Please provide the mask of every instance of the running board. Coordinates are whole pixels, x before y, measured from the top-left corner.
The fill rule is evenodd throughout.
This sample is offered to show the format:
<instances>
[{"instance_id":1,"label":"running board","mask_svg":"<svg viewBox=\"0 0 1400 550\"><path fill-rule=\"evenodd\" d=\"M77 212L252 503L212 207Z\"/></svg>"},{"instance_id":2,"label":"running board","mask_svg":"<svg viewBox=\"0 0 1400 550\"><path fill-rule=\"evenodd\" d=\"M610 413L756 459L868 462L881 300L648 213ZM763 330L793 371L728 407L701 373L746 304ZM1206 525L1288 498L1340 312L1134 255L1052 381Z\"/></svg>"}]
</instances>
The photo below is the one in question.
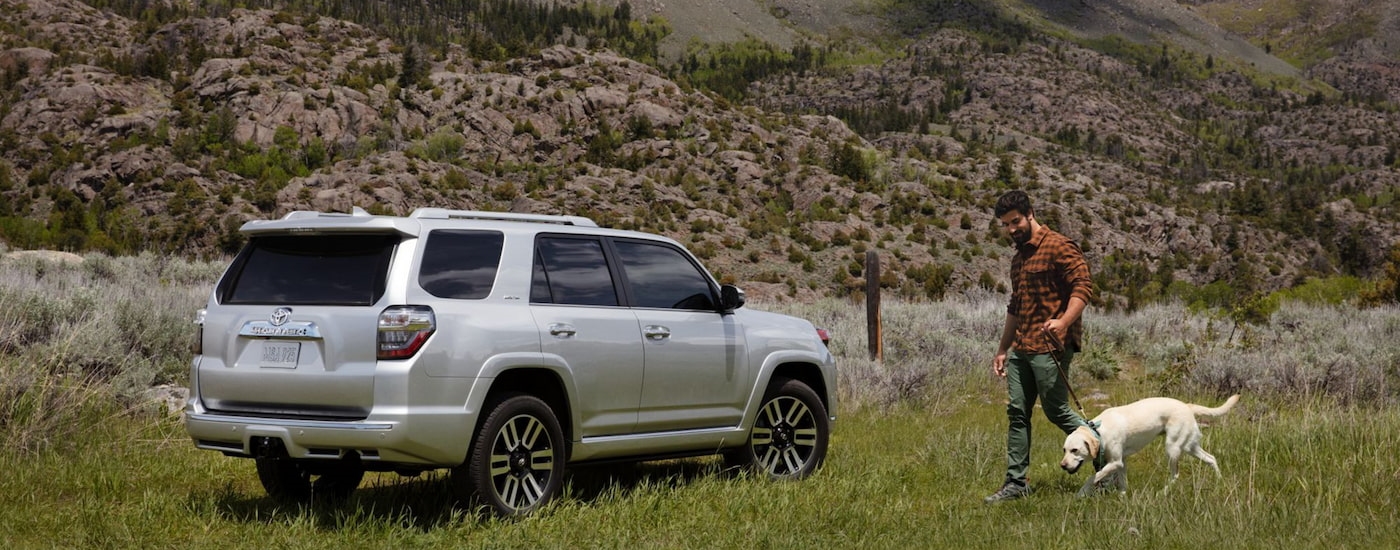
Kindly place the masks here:
<instances>
[{"instance_id":1,"label":"running board","mask_svg":"<svg viewBox=\"0 0 1400 550\"><path fill-rule=\"evenodd\" d=\"M583 462L602 461L611 459L653 456L663 457L693 456L719 453L726 449L741 446L747 440L748 432L738 427L724 427L670 432L660 432L641 434L589 437L575 444L572 449L570 462Z\"/></svg>"}]
</instances>

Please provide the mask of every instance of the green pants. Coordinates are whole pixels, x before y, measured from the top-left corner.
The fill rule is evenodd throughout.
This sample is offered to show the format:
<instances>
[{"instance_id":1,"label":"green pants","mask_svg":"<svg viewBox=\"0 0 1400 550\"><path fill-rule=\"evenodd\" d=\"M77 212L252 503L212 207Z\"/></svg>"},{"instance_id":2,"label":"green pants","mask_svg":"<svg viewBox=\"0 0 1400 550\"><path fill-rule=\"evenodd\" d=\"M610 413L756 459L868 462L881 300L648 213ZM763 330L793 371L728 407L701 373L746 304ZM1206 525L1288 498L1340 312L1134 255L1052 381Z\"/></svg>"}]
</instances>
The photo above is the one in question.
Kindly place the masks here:
<instances>
[{"instance_id":1,"label":"green pants","mask_svg":"<svg viewBox=\"0 0 1400 550\"><path fill-rule=\"evenodd\" d=\"M1025 483L1030 461L1032 426L1031 417L1037 397L1041 400L1041 405L1046 417L1066 434L1087 423L1068 404L1069 393L1067 384L1061 380L1061 376L1052 356L1048 354L1029 355L1012 350L1006 359L1006 377L1009 397L1007 409L1009 424L1007 440L1007 481ZM1074 352L1066 350L1060 353L1062 367L1067 374Z\"/></svg>"}]
</instances>

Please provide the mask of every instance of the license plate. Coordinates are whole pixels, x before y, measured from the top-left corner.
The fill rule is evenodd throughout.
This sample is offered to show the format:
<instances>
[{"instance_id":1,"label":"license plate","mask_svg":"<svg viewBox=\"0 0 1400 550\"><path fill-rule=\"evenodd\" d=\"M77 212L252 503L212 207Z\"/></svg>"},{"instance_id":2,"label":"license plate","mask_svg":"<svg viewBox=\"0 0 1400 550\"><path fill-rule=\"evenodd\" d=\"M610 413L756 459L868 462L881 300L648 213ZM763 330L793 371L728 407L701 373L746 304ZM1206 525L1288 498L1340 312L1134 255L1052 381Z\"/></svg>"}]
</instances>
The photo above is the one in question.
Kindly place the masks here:
<instances>
[{"instance_id":1,"label":"license plate","mask_svg":"<svg viewBox=\"0 0 1400 550\"><path fill-rule=\"evenodd\" d=\"M259 366L266 368L280 368L293 369L297 367L301 342L264 341Z\"/></svg>"}]
</instances>

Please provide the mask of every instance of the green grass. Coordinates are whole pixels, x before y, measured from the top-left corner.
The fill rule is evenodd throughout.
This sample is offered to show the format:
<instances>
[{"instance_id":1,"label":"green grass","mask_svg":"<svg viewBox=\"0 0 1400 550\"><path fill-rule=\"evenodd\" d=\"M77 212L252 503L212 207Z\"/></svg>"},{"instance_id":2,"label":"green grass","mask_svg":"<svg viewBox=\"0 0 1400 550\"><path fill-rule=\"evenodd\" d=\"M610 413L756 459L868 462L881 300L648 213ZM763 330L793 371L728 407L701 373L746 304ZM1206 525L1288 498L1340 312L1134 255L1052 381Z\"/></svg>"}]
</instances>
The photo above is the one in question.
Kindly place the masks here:
<instances>
[{"instance_id":1,"label":"green grass","mask_svg":"<svg viewBox=\"0 0 1400 550\"><path fill-rule=\"evenodd\" d=\"M1073 496L1087 473L1072 476L1058 471L1060 435L1037 413L1031 479L1037 494L1021 501L987 507L980 499L995 489L1003 472L1004 418L999 383L986 379L968 384L976 393L842 412L825 469L803 482L771 483L720 470L717 460L704 459L577 469L570 476L568 494L539 515L519 521L486 520L453 505L443 476L405 477L373 473L349 502L337 507L282 508L263 496L250 461L194 450L177 421L115 415L69 451L34 454L0 453L0 523L12 548L251 547L286 548L393 547L512 548L517 547L650 548L705 547L973 548L1164 547L1392 547L1400 543L1395 487L1400 475L1400 412L1340 408L1324 403L1262 402L1248 395L1231 414L1206 427L1205 447L1218 457L1224 474L1218 480L1203 463L1184 457L1181 478L1166 493L1167 473L1160 440L1129 460L1129 492L1082 499ZM1096 389L1127 400L1148 392L1135 384L1118 382ZM1193 399L1214 405L1218 397Z\"/></svg>"}]
</instances>

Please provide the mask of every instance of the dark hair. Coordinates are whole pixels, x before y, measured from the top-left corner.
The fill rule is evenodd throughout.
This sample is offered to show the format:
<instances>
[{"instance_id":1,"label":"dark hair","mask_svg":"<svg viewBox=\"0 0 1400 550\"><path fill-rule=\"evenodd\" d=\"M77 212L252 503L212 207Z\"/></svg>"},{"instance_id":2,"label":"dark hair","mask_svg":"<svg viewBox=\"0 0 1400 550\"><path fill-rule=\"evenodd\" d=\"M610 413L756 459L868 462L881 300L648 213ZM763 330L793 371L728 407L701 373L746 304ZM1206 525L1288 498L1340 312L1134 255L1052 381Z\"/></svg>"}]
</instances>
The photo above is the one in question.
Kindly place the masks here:
<instances>
[{"instance_id":1,"label":"dark hair","mask_svg":"<svg viewBox=\"0 0 1400 550\"><path fill-rule=\"evenodd\" d=\"M1033 210L1030 199L1026 193L1020 190L1012 190L1001 196L994 207L994 215L998 218L1014 210L1025 216L1031 215Z\"/></svg>"}]
</instances>

